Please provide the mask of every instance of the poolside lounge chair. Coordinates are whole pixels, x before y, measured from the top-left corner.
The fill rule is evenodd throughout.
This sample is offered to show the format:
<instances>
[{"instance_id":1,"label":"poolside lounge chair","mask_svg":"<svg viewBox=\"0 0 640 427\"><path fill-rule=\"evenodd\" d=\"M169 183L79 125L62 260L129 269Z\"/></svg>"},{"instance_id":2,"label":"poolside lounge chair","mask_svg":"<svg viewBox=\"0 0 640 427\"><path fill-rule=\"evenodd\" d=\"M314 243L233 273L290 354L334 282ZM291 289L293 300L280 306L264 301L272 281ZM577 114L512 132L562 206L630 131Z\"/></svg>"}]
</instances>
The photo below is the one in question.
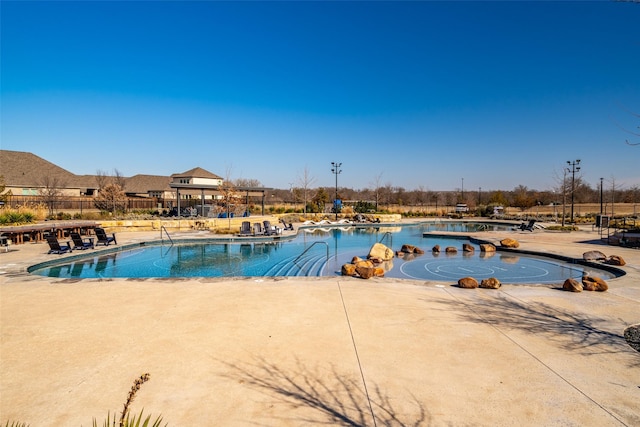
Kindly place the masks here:
<instances>
[{"instance_id":1,"label":"poolside lounge chair","mask_svg":"<svg viewBox=\"0 0 640 427\"><path fill-rule=\"evenodd\" d=\"M62 254L68 252L72 252L72 248L69 241L66 245L61 245L58 240L56 236L51 234L46 235L46 239L50 248L48 254Z\"/></svg>"},{"instance_id":2,"label":"poolside lounge chair","mask_svg":"<svg viewBox=\"0 0 640 427\"><path fill-rule=\"evenodd\" d=\"M251 235L252 233L251 225L249 221L243 221L241 225L240 231L239 234L241 236Z\"/></svg>"},{"instance_id":3,"label":"poolside lounge chair","mask_svg":"<svg viewBox=\"0 0 640 427\"><path fill-rule=\"evenodd\" d=\"M264 231L262 229L262 224L260 223L254 223L253 226L253 234L256 235L263 235L264 233Z\"/></svg>"},{"instance_id":4,"label":"poolside lounge chair","mask_svg":"<svg viewBox=\"0 0 640 427\"><path fill-rule=\"evenodd\" d=\"M263 221L264 229L264 234L267 235L275 235L280 234L280 230L276 227L272 226L268 220L264 220L266 221Z\"/></svg>"},{"instance_id":5,"label":"poolside lounge chair","mask_svg":"<svg viewBox=\"0 0 640 427\"><path fill-rule=\"evenodd\" d=\"M107 236L107 234L103 228L95 228L95 232L97 239L96 245L101 244L107 246L112 242L117 245L115 234L114 232L111 237Z\"/></svg>"},{"instance_id":6,"label":"poolside lounge chair","mask_svg":"<svg viewBox=\"0 0 640 427\"><path fill-rule=\"evenodd\" d=\"M520 229L520 230L524 231L528 231L533 232L534 225L536 221L535 219L531 219L528 224L524 223L521 224Z\"/></svg>"},{"instance_id":7,"label":"poolside lounge chair","mask_svg":"<svg viewBox=\"0 0 640 427\"><path fill-rule=\"evenodd\" d=\"M93 238L87 238L83 239L80 235L79 233L73 232L71 233L70 234L70 238L71 236L74 245L74 249L84 250L85 249L90 249L88 248L94 249L94 245Z\"/></svg>"},{"instance_id":8,"label":"poolside lounge chair","mask_svg":"<svg viewBox=\"0 0 640 427\"><path fill-rule=\"evenodd\" d=\"M294 229L292 223L287 224L285 220L284 219L280 219L280 221L283 225L283 229L285 230L289 230L293 231Z\"/></svg>"}]
</instances>

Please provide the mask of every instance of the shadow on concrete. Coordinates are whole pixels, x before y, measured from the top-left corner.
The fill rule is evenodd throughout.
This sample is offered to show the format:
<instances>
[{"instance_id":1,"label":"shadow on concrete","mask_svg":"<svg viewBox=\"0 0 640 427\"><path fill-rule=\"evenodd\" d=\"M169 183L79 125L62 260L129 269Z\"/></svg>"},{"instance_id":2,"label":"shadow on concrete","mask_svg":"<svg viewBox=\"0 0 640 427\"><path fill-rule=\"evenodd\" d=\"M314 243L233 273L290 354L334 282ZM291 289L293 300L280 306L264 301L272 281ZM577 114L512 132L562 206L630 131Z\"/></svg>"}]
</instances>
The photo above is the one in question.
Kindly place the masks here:
<instances>
[{"instance_id":1,"label":"shadow on concrete","mask_svg":"<svg viewBox=\"0 0 640 427\"><path fill-rule=\"evenodd\" d=\"M284 371L275 364L260 358L253 363L241 366L224 362L228 370L225 377L242 382L266 394L277 398L277 403L287 406L285 413L293 415L293 410L300 408L311 408L313 415L306 415L295 419L296 424L318 424L359 427L375 426L404 427L430 425L429 417L423 405L413 395L411 405L416 409L410 414L402 414L393 406L392 399L377 385L368 384L369 396L363 391L362 381L354 377L338 373L333 365L331 371L316 369L311 371L301 360L296 360L296 370L291 372ZM303 413L309 414L309 410Z\"/></svg>"},{"instance_id":2,"label":"shadow on concrete","mask_svg":"<svg viewBox=\"0 0 640 427\"><path fill-rule=\"evenodd\" d=\"M434 301L444 306L445 310L450 311L453 307L465 321L478 323L487 323L500 329L505 328L522 330L526 332L543 336L548 340L556 343L562 348L568 351L576 351L586 356L602 354L629 353L629 348L623 336L622 331L618 334L604 329L600 325L606 324L608 320L593 315L562 310L548 304L536 302L525 302L502 295L476 301L472 304L468 304L460 300L442 300ZM640 359L636 359L629 364L635 367L640 366Z\"/></svg>"}]
</instances>

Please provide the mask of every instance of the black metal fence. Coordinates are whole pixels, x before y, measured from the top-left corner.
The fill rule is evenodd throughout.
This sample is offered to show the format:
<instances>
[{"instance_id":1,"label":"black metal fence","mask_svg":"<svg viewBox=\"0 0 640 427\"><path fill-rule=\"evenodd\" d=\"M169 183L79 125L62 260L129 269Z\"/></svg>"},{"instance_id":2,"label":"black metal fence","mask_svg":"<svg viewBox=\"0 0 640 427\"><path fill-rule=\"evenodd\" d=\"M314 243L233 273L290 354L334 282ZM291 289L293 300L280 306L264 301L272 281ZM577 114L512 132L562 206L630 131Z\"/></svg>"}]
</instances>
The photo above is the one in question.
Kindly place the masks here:
<instances>
[{"instance_id":1,"label":"black metal fence","mask_svg":"<svg viewBox=\"0 0 640 427\"><path fill-rule=\"evenodd\" d=\"M93 197L62 197L47 201L45 198L38 196L17 196L11 195L5 202L5 207L16 208L23 207L46 206L47 208L51 207L54 212L67 211L71 211L96 210ZM176 202L155 198L127 198L126 207L127 211L136 210L152 210L169 208Z\"/></svg>"}]
</instances>

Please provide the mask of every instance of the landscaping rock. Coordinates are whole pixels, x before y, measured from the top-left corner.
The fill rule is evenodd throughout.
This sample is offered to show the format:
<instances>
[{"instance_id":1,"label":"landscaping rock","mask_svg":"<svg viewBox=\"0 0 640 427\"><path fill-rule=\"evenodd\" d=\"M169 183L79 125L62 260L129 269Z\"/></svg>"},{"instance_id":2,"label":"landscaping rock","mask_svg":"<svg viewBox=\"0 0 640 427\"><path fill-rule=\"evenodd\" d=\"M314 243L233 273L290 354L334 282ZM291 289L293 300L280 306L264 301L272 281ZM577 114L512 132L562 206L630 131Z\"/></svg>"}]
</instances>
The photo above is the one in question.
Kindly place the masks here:
<instances>
[{"instance_id":1,"label":"landscaping rock","mask_svg":"<svg viewBox=\"0 0 640 427\"><path fill-rule=\"evenodd\" d=\"M352 276L356 275L356 266L353 264L344 264L341 269L341 274L344 276Z\"/></svg>"},{"instance_id":2,"label":"landscaping rock","mask_svg":"<svg viewBox=\"0 0 640 427\"><path fill-rule=\"evenodd\" d=\"M435 253L440 253L440 247L439 245L435 245L432 249L432 252Z\"/></svg>"},{"instance_id":3,"label":"landscaping rock","mask_svg":"<svg viewBox=\"0 0 640 427\"><path fill-rule=\"evenodd\" d=\"M626 263L624 259L621 256L617 255L612 255L606 259L605 263L608 264L616 266L624 266Z\"/></svg>"},{"instance_id":4,"label":"landscaping rock","mask_svg":"<svg viewBox=\"0 0 640 427\"><path fill-rule=\"evenodd\" d=\"M510 238L506 238L500 241L501 246L508 248L517 248L519 247L519 243L517 240Z\"/></svg>"},{"instance_id":5,"label":"landscaping rock","mask_svg":"<svg viewBox=\"0 0 640 427\"><path fill-rule=\"evenodd\" d=\"M479 286L480 288L493 289L497 289L501 287L501 283L498 278L493 277L489 277L491 278L483 279L481 282Z\"/></svg>"},{"instance_id":6,"label":"landscaping rock","mask_svg":"<svg viewBox=\"0 0 640 427\"><path fill-rule=\"evenodd\" d=\"M569 279L566 279L563 285L563 290L573 292L582 292L583 288L582 284L576 280L572 278L567 278Z\"/></svg>"},{"instance_id":7,"label":"landscaping rock","mask_svg":"<svg viewBox=\"0 0 640 427\"><path fill-rule=\"evenodd\" d=\"M365 279L369 279L375 275L375 271L374 267L358 266L357 265L356 270L356 271L361 278Z\"/></svg>"},{"instance_id":8,"label":"landscaping rock","mask_svg":"<svg viewBox=\"0 0 640 427\"><path fill-rule=\"evenodd\" d=\"M595 250L591 251L585 252L583 254L583 259L586 261L603 261L607 258L605 254L599 251Z\"/></svg>"},{"instance_id":9,"label":"landscaping rock","mask_svg":"<svg viewBox=\"0 0 640 427\"><path fill-rule=\"evenodd\" d=\"M400 251L404 253L414 254L424 254L424 250L421 249L413 245L405 244L403 244Z\"/></svg>"},{"instance_id":10,"label":"landscaping rock","mask_svg":"<svg viewBox=\"0 0 640 427\"><path fill-rule=\"evenodd\" d=\"M371 259L372 258L378 258L384 261L393 259L394 255L392 250L386 246L380 243L375 243L372 247L367 258Z\"/></svg>"},{"instance_id":11,"label":"landscaping rock","mask_svg":"<svg viewBox=\"0 0 640 427\"><path fill-rule=\"evenodd\" d=\"M584 290L590 291L594 291L603 292L609 289L606 281L598 277L592 276L582 276L582 283Z\"/></svg>"},{"instance_id":12,"label":"landscaping rock","mask_svg":"<svg viewBox=\"0 0 640 427\"><path fill-rule=\"evenodd\" d=\"M488 244L479 244L481 252L496 252L496 246L490 243L486 243Z\"/></svg>"},{"instance_id":13,"label":"landscaping rock","mask_svg":"<svg viewBox=\"0 0 640 427\"><path fill-rule=\"evenodd\" d=\"M630 326L624 330L624 337L628 344L634 349L640 353L640 324L636 324Z\"/></svg>"},{"instance_id":14,"label":"landscaping rock","mask_svg":"<svg viewBox=\"0 0 640 427\"><path fill-rule=\"evenodd\" d=\"M451 254L456 254L457 252L457 248L453 247L446 247L445 252Z\"/></svg>"},{"instance_id":15,"label":"landscaping rock","mask_svg":"<svg viewBox=\"0 0 640 427\"><path fill-rule=\"evenodd\" d=\"M460 288L464 288L473 289L478 288L479 285L478 282L475 278L471 277L465 277L458 280L458 285Z\"/></svg>"},{"instance_id":16,"label":"landscaping rock","mask_svg":"<svg viewBox=\"0 0 640 427\"><path fill-rule=\"evenodd\" d=\"M463 245L463 251L466 252L474 252L475 250L475 249L471 244L465 243Z\"/></svg>"}]
</instances>

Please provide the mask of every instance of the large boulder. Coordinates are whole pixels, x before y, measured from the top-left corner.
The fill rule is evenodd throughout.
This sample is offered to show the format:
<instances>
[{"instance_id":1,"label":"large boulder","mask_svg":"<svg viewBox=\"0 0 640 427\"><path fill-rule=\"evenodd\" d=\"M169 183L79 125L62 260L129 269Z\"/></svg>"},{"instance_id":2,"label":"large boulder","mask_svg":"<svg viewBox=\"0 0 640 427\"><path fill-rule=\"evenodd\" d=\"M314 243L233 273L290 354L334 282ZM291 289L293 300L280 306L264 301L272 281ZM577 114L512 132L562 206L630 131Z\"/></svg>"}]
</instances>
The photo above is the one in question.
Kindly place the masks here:
<instances>
[{"instance_id":1,"label":"large boulder","mask_svg":"<svg viewBox=\"0 0 640 427\"><path fill-rule=\"evenodd\" d=\"M404 253L414 254L424 254L424 250L421 249L413 245L405 244L403 244L400 251Z\"/></svg>"},{"instance_id":2,"label":"large boulder","mask_svg":"<svg viewBox=\"0 0 640 427\"><path fill-rule=\"evenodd\" d=\"M572 278L567 278L563 284L563 290L571 292L582 292L583 288L582 284L576 280Z\"/></svg>"},{"instance_id":3,"label":"large boulder","mask_svg":"<svg viewBox=\"0 0 640 427\"><path fill-rule=\"evenodd\" d=\"M344 264L341 269L341 274L344 276L355 276L356 274L356 266L353 264Z\"/></svg>"},{"instance_id":4,"label":"large boulder","mask_svg":"<svg viewBox=\"0 0 640 427\"><path fill-rule=\"evenodd\" d=\"M375 267L357 266L356 271L361 278L365 279L369 279L375 275Z\"/></svg>"},{"instance_id":5,"label":"large boulder","mask_svg":"<svg viewBox=\"0 0 640 427\"><path fill-rule=\"evenodd\" d=\"M457 252L457 248L450 246L448 247L446 247L445 252L449 254L456 254Z\"/></svg>"},{"instance_id":6,"label":"large boulder","mask_svg":"<svg viewBox=\"0 0 640 427\"><path fill-rule=\"evenodd\" d=\"M605 254L601 252L596 250L591 250L593 251L588 251L583 253L583 259L586 261L603 261L607 258Z\"/></svg>"},{"instance_id":7,"label":"large boulder","mask_svg":"<svg viewBox=\"0 0 640 427\"><path fill-rule=\"evenodd\" d=\"M433 253L438 254L440 253L440 245L435 245L434 247L433 245L432 251Z\"/></svg>"},{"instance_id":8,"label":"large boulder","mask_svg":"<svg viewBox=\"0 0 640 427\"><path fill-rule=\"evenodd\" d=\"M516 240L512 238L505 238L500 241L500 243L502 247L511 248L518 248L519 246L519 242Z\"/></svg>"},{"instance_id":9,"label":"large boulder","mask_svg":"<svg viewBox=\"0 0 640 427\"><path fill-rule=\"evenodd\" d=\"M354 263L353 264L357 267L362 267L373 268L374 266L374 262L371 260L360 260Z\"/></svg>"},{"instance_id":10,"label":"large boulder","mask_svg":"<svg viewBox=\"0 0 640 427\"><path fill-rule=\"evenodd\" d=\"M473 289L478 288L479 285L478 282L475 278L471 277L465 277L458 280L458 285L460 288L464 288Z\"/></svg>"},{"instance_id":11,"label":"large boulder","mask_svg":"<svg viewBox=\"0 0 640 427\"><path fill-rule=\"evenodd\" d=\"M386 261L393 259L394 255L392 250L386 246L380 243L375 243L372 247L367 258L376 258L381 260Z\"/></svg>"},{"instance_id":12,"label":"large boulder","mask_svg":"<svg viewBox=\"0 0 640 427\"><path fill-rule=\"evenodd\" d=\"M501 283L498 278L493 277L489 277L491 278L483 279L481 282L479 286L480 288L493 289L497 289L501 287Z\"/></svg>"},{"instance_id":13,"label":"large boulder","mask_svg":"<svg viewBox=\"0 0 640 427\"><path fill-rule=\"evenodd\" d=\"M585 290L590 291L594 291L603 292L609 289L606 281L598 277L594 276L582 276L582 284Z\"/></svg>"},{"instance_id":14,"label":"large boulder","mask_svg":"<svg viewBox=\"0 0 640 427\"><path fill-rule=\"evenodd\" d=\"M463 245L463 251L471 253L475 251L475 249L471 244L465 243Z\"/></svg>"},{"instance_id":15,"label":"large boulder","mask_svg":"<svg viewBox=\"0 0 640 427\"><path fill-rule=\"evenodd\" d=\"M640 352L640 324L636 324L630 326L624 330L624 337L628 344L637 351Z\"/></svg>"},{"instance_id":16,"label":"large boulder","mask_svg":"<svg viewBox=\"0 0 640 427\"><path fill-rule=\"evenodd\" d=\"M484 244L480 244L480 251L483 252L496 252L496 246L490 243L486 243Z\"/></svg>"},{"instance_id":17,"label":"large boulder","mask_svg":"<svg viewBox=\"0 0 640 427\"><path fill-rule=\"evenodd\" d=\"M616 266L624 266L626 263L624 259L621 256L617 255L612 255L606 259L605 263L608 264Z\"/></svg>"}]
</instances>

